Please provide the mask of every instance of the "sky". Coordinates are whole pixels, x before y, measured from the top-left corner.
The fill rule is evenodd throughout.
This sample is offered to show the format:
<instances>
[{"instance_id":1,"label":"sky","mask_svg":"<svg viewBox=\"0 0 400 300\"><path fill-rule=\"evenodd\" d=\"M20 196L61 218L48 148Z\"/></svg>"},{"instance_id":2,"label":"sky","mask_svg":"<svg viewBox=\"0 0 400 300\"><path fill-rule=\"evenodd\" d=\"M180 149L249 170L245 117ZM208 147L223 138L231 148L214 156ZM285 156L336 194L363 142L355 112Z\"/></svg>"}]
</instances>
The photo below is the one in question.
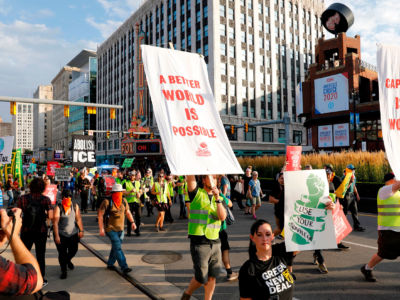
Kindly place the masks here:
<instances>
[{"instance_id":1,"label":"sky","mask_svg":"<svg viewBox=\"0 0 400 300\"><path fill-rule=\"evenodd\" d=\"M49 84L61 68L83 49L96 50L98 46L110 36L131 14L135 12L144 0L27 0L0 0L0 96L31 97L38 86ZM349 0L339 1L325 0L326 7L335 2L340 2L351 8L355 17L355 22L348 32L347 36L361 35L362 59L376 66L376 43L395 43L400 40L400 19L396 16L400 8L400 1L394 0ZM8 103L0 102L0 117L6 122L11 121ZM326 32L326 38L334 37Z\"/></svg>"}]
</instances>

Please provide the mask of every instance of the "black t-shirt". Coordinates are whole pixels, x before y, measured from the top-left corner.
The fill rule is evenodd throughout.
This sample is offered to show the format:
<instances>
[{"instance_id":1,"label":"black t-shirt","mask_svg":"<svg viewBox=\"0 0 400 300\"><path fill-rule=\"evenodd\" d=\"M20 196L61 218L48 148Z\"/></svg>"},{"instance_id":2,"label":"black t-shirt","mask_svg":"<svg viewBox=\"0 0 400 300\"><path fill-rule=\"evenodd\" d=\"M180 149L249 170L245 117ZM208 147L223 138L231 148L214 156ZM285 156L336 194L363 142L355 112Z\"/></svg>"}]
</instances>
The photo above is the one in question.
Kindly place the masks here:
<instances>
[{"instance_id":1,"label":"black t-shirt","mask_svg":"<svg viewBox=\"0 0 400 300\"><path fill-rule=\"evenodd\" d=\"M261 261L256 258L252 258L246 261L242 266L239 273L239 281L240 297L256 300L276 299L283 300L290 300L293 298L294 282L293 278L287 267L291 265L293 260L293 252L287 252L284 243L272 245L272 257L267 261Z\"/></svg>"},{"instance_id":2,"label":"black t-shirt","mask_svg":"<svg viewBox=\"0 0 400 300\"><path fill-rule=\"evenodd\" d=\"M248 191L249 183L252 178L252 176L247 177L246 175L243 176L244 186L244 195L246 195L247 191Z\"/></svg>"},{"instance_id":3,"label":"black t-shirt","mask_svg":"<svg viewBox=\"0 0 400 300\"><path fill-rule=\"evenodd\" d=\"M341 180L338 176L334 176L333 180L332 181L332 182L334 186L335 190L339 187L342 181Z\"/></svg>"},{"instance_id":4,"label":"black t-shirt","mask_svg":"<svg viewBox=\"0 0 400 300\"><path fill-rule=\"evenodd\" d=\"M278 203L274 205L275 211L275 216L279 217L283 217L284 213L284 187L279 184L280 183L276 181L275 184L274 184L271 192L270 195L271 196L279 200L279 202Z\"/></svg>"},{"instance_id":5,"label":"black t-shirt","mask_svg":"<svg viewBox=\"0 0 400 300\"><path fill-rule=\"evenodd\" d=\"M195 245L206 244L213 244L220 243L220 239L219 238L215 240L210 240L208 239L204 236L188 235L191 241L191 244ZM190 201L186 201L191 203L194 199L198 191L198 187L196 185L196 187L192 192L188 192L189 200ZM213 195L208 195L210 201L211 203L212 199Z\"/></svg>"}]
</instances>

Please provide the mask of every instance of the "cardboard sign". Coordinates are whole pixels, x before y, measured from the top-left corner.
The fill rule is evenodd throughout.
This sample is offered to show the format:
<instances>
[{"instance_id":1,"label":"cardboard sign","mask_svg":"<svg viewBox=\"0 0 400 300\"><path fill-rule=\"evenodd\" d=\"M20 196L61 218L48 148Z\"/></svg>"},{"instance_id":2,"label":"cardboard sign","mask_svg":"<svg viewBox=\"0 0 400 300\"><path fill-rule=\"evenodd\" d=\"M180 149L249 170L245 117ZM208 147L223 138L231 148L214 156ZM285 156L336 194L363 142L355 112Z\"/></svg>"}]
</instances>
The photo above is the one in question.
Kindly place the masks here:
<instances>
[{"instance_id":1,"label":"cardboard sign","mask_svg":"<svg viewBox=\"0 0 400 300\"><path fill-rule=\"evenodd\" d=\"M55 180L58 181L70 181L70 175L71 169L69 168L59 168L55 169Z\"/></svg>"},{"instance_id":2,"label":"cardboard sign","mask_svg":"<svg viewBox=\"0 0 400 300\"><path fill-rule=\"evenodd\" d=\"M56 204L57 196L58 188L57 190L57 185L53 184L49 184L51 185L47 185L45 191L44 190L43 195L49 197L51 201L51 204L54 205Z\"/></svg>"},{"instance_id":3,"label":"cardboard sign","mask_svg":"<svg viewBox=\"0 0 400 300\"><path fill-rule=\"evenodd\" d=\"M385 152L391 168L395 174L396 178L400 178L400 156L397 154L400 146L400 66L400 47L396 46L380 45L378 43L377 56L378 82L379 88L379 97L381 121L382 133L385 148Z\"/></svg>"},{"instance_id":4,"label":"cardboard sign","mask_svg":"<svg viewBox=\"0 0 400 300\"><path fill-rule=\"evenodd\" d=\"M79 168L88 167L92 167L96 164L95 149L95 142L93 136L73 135L72 140L73 138L73 166Z\"/></svg>"},{"instance_id":5,"label":"cardboard sign","mask_svg":"<svg viewBox=\"0 0 400 300\"><path fill-rule=\"evenodd\" d=\"M158 127L164 148L166 157L171 173L178 175L218 174L242 174L243 172L233 152L225 130L216 107L208 77L207 67L203 58L198 54L142 45L141 49L145 71L155 115Z\"/></svg>"},{"instance_id":6,"label":"cardboard sign","mask_svg":"<svg viewBox=\"0 0 400 300\"><path fill-rule=\"evenodd\" d=\"M129 168L131 167L133 162L135 158L126 158L123 163L121 168Z\"/></svg>"},{"instance_id":7,"label":"cardboard sign","mask_svg":"<svg viewBox=\"0 0 400 300\"><path fill-rule=\"evenodd\" d=\"M330 202L327 177L325 170L309 170L305 171L298 171L284 172L285 204L285 243L287 251L296 251L337 248L336 239L332 216L332 212L325 209L326 202Z\"/></svg>"},{"instance_id":8,"label":"cardboard sign","mask_svg":"<svg viewBox=\"0 0 400 300\"><path fill-rule=\"evenodd\" d=\"M37 165L34 163L30 163L28 171L30 172L28 173L32 173L37 171Z\"/></svg>"},{"instance_id":9,"label":"cardboard sign","mask_svg":"<svg viewBox=\"0 0 400 300\"><path fill-rule=\"evenodd\" d=\"M56 168L60 168L60 166L58 162L52 161L48 161L47 164L47 172L46 174L50 176L55 176L55 170Z\"/></svg>"},{"instance_id":10,"label":"cardboard sign","mask_svg":"<svg viewBox=\"0 0 400 300\"><path fill-rule=\"evenodd\" d=\"M336 239L336 243L338 244L348 235L352 232L352 227L348 221L339 202L336 202L332 214L335 231Z\"/></svg>"},{"instance_id":11,"label":"cardboard sign","mask_svg":"<svg viewBox=\"0 0 400 300\"><path fill-rule=\"evenodd\" d=\"M14 136L7 136L3 137L0 137L0 164L11 164L12 158L12 153L14 140Z\"/></svg>"},{"instance_id":12,"label":"cardboard sign","mask_svg":"<svg viewBox=\"0 0 400 300\"><path fill-rule=\"evenodd\" d=\"M286 171L296 171L301 170L301 160L302 146L287 146L286 151Z\"/></svg>"}]
</instances>

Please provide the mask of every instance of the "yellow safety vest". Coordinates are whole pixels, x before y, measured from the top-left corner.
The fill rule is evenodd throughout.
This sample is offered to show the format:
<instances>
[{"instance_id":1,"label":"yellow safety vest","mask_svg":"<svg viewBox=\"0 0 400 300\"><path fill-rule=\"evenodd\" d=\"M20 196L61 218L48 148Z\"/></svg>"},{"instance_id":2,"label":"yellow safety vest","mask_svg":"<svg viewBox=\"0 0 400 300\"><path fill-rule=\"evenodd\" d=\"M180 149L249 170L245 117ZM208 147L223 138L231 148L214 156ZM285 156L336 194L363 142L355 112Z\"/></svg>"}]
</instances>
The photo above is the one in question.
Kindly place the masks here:
<instances>
[{"instance_id":1,"label":"yellow safety vest","mask_svg":"<svg viewBox=\"0 0 400 300\"><path fill-rule=\"evenodd\" d=\"M400 229L400 191L398 191L388 198L383 200L379 198L379 191L378 194L377 200L378 214L378 225L386 227L396 228Z\"/></svg>"}]
</instances>

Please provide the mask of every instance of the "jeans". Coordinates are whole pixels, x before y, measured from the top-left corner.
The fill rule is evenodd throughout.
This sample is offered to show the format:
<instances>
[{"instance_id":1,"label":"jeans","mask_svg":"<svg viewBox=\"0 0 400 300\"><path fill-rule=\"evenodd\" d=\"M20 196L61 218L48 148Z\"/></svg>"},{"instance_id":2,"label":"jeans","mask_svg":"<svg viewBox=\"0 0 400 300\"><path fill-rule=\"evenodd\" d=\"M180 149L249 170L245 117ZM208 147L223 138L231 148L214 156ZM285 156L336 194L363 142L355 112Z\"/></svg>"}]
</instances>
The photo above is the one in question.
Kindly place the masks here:
<instances>
[{"instance_id":1,"label":"jeans","mask_svg":"<svg viewBox=\"0 0 400 300\"><path fill-rule=\"evenodd\" d=\"M9 199L8 200L8 207L12 206L13 204L13 200L14 196L12 190L9 190L6 192Z\"/></svg>"},{"instance_id":2,"label":"jeans","mask_svg":"<svg viewBox=\"0 0 400 300\"><path fill-rule=\"evenodd\" d=\"M125 256L122 250L121 244L124 237L124 231L117 232L113 231L111 231L106 233L109 238L110 238L111 244L112 245L107 264L109 266L113 266L115 263L117 260L119 265L122 270L127 269L128 267Z\"/></svg>"},{"instance_id":3,"label":"jeans","mask_svg":"<svg viewBox=\"0 0 400 300\"><path fill-rule=\"evenodd\" d=\"M33 245L34 243L35 245L36 259L37 259L40 269L43 278L45 278L45 254L46 250L47 232L22 232L21 235L21 239L24 244L29 251L30 251Z\"/></svg>"},{"instance_id":4,"label":"jeans","mask_svg":"<svg viewBox=\"0 0 400 300\"><path fill-rule=\"evenodd\" d=\"M353 222L353 227L356 228L360 227L360 222L358 218L358 208L356 196L351 192L350 192L346 194L344 199L339 199L340 202L343 207L343 211L346 216L349 210L350 211Z\"/></svg>"},{"instance_id":5,"label":"jeans","mask_svg":"<svg viewBox=\"0 0 400 300\"><path fill-rule=\"evenodd\" d=\"M186 217L186 212L185 199L185 195L183 194L177 194L177 198L180 205L180 216L182 217Z\"/></svg>"}]
</instances>

